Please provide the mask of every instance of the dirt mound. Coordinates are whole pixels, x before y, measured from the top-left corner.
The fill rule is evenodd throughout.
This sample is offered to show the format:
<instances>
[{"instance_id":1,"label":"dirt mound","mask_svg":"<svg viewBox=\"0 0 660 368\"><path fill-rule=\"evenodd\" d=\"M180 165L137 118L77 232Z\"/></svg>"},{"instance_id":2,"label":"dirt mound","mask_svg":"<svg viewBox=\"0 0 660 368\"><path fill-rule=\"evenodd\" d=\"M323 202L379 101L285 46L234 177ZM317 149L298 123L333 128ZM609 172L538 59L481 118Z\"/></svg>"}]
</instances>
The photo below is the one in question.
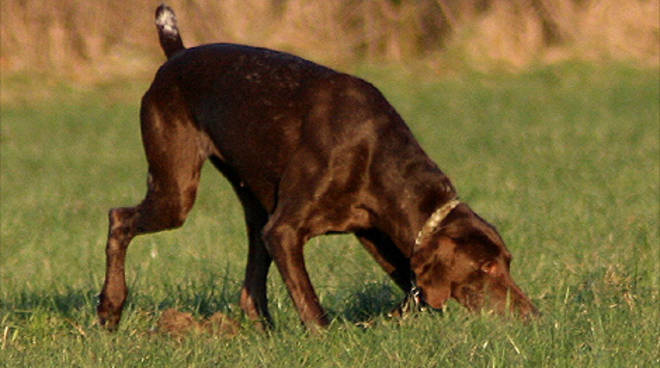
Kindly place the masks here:
<instances>
[{"instance_id":1,"label":"dirt mound","mask_svg":"<svg viewBox=\"0 0 660 368\"><path fill-rule=\"evenodd\" d=\"M157 325L157 332L171 335L172 336L179 337L192 332L201 332L223 337L232 337L238 334L239 328L239 324L235 321L222 313L217 312L211 316L200 321L194 318L191 313L181 312L173 308L166 310L162 313Z\"/></svg>"}]
</instances>

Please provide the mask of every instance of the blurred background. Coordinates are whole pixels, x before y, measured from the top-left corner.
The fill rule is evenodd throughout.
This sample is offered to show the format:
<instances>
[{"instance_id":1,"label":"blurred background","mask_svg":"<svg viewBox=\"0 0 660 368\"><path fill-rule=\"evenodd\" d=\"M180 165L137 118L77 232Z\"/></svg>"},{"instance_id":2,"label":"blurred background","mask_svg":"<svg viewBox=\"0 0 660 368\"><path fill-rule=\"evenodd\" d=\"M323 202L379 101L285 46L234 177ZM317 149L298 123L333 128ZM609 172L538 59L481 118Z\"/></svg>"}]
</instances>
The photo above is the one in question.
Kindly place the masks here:
<instances>
[{"instance_id":1,"label":"blurred background","mask_svg":"<svg viewBox=\"0 0 660 368\"><path fill-rule=\"evenodd\" d=\"M0 0L0 336L0 366L110 366L332 366L585 367L658 367L660 265L658 261L660 188L660 13L657 0L165 0L175 9L186 46L217 42L243 43L287 51L374 82L405 120L425 150L452 179L462 198L498 228L515 258L512 274L544 314L533 324L502 323L497 319L470 317L454 304L445 314L425 314L402 323L388 323L384 316L403 296L352 237L319 237L311 241L304 254L320 299L338 325L322 338L304 338L295 310L274 266L267 286L277 329L274 335L243 333L236 344L207 339L164 340L150 334L163 310L173 307L202 319L218 311L243 319L238 303L247 247L241 207L227 181L206 164L195 208L182 229L136 238L125 263L130 294L121 330L110 337L97 328L95 306L104 276L107 212L110 207L134 205L144 197L147 166L140 134L140 98L164 58L154 24L154 13L161 0ZM376 322L367 330L352 325L373 317Z\"/></svg>"},{"instance_id":2,"label":"blurred background","mask_svg":"<svg viewBox=\"0 0 660 368\"><path fill-rule=\"evenodd\" d=\"M190 46L202 43L221 42L243 43L288 51L341 69L359 63L392 63L420 67L440 75L463 69L518 69L566 60L630 63L644 67L656 67L659 62L659 8L657 0L335 0L314 1L304 0L169 0L168 4L175 9L185 44ZM30 78L37 76L86 84L119 78L150 78L158 64L163 61L153 21L154 11L160 0L63 0L53 1L31 0L2 0L1 5L1 37L0 64L3 81Z\"/></svg>"}]
</instances>

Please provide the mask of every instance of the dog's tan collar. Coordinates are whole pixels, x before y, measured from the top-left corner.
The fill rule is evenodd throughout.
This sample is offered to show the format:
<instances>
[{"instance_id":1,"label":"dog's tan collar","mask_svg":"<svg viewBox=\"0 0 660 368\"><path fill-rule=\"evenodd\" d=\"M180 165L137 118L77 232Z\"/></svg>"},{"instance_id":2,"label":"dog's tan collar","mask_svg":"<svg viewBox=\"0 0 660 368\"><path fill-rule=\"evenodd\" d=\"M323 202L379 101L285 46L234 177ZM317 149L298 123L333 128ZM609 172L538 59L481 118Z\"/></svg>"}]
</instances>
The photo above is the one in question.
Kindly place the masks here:
<instances>
[{"instance_id":1,"label":"dog's tan collar","mask_svg":"<svg viewBox=\"0 0 660 368\"><path fill-rule=\"evenodd\" d=\"M440 223L461 203L456 197L447 202L435 211L432 214L427 220L420 231L419 231L415 240L415 248L419 247L427 235L440 225Z\"/></svg>"}]
</instances>

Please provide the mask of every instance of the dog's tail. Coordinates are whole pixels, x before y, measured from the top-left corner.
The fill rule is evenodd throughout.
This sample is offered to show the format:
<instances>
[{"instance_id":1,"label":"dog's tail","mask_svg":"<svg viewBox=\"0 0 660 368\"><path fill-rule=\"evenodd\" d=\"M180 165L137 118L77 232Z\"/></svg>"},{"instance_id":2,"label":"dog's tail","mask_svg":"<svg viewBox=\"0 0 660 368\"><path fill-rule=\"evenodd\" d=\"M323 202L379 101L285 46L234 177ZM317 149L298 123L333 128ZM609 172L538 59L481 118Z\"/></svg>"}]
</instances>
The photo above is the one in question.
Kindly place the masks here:
<instances>
[{"instance_id":1,"label":"dog's tail","mask_svg":"<svg viewBox=\"0 0 660 368\"><path fill-rule=\"evenodd\" d=\"M156 9L155 20L161 46L164 51L166 56L170 58L179 51L185 49L177 25L176 17L174 12L168 5L162 4Z\"/></svg>"}]
</instances>

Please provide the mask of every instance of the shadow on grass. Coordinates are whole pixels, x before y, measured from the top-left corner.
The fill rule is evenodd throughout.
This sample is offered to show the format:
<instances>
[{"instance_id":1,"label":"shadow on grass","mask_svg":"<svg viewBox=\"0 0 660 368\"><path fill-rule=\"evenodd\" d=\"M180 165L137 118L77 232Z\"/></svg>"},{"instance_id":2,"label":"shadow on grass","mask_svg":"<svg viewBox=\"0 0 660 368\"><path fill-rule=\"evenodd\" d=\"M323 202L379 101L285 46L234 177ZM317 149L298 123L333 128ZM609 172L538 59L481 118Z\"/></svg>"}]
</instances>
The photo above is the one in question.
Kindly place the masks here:
<instances>
[{"instance_id":1,"label":"shadow on grass","mask_svg":"<svg viewBox=\"0 0 660 368\"><path fill-rule=\"evenodd\" d=\"M133 299L136 305L158 305L157 310L162 311L170 308L193 313L207 318L216 312L223 312L237 317L243 314L238 304L242 282L230 279L226 277L209 277L204 280L200 280L169 286L166 291L167 297L161 300L152 299L148 294L142 294ZM354 323L366 322L374 318L391 312L403 299L403 293L395 287L385 282L362 284L359 289L351 288L330 296L324 306L331 319L339 319ZM282 313L273 310L276 306L277 296L269 295L269 304L271 312L277 314ZM285 309L292 311L292 303L288 295L281 295L287 304Z\"/></svg>"},{"instance_id":2,"label":"shadow on grass","mask_svg":"<svg viewBox=\"0 0 660 368\"><path fill-rule=\"evenodd\" d=\"M351 290L347 292L348 295L339 294L335 298L342 299L337 310L330 312L332 318L338 318L353 323L367 322L376 317L384 315L390 312L401 303L404 296L400 290L387 283L380 282L378 283L369 283L364 285L358 290Z\"/></svg>"},{"instance_id":3,"label":"shadow on grass","mask_svg":"<svg viewBox=\"0 0 660 368\"><path fill-rule=\"evenodd\" d=\"M181 283L164 285L166 297L150 288L142 288L135 286L130 293L124 310L144 310L161 311L172 308L204 317L209 317L218 311L235 316L243 315L238 306L240 282L221 275L214 274L202 280L189 280ZM49 290L27 290L17 291L0 302L0 309L13 314L19 319L28 318L34 313L41 312L73 319L79 318L81 313L95 315L99 290L95 288L60 288ZM325 306L331 318L343 320L352 323L366 322L390 312L402 301L404 295L399 289L387 282L374 282L360 285L356 288L347 288L329 297Z\"/></svg>"},{"instance_id":4,"label":"shadow on grass","mask_svg":"<svg viewBox=\"0 0 660 368\"><path fill-rule=\"evenodd\" d=\"M166 287L166 298L158 300L152 297L146 291L133 298L133 304L138 305L157 305L157 310L161 311L172 308L204 317L208 317L217 312L222 312L235 317L244 316L238 304L242 282L231 278L226 275L211 274L203 279L184 282ZM404 296L400 290L388 282L373 282L360 285L356 288L348 288L327 297L324 307L328 313L331 319L339 319L354 323L366 322L390 312L399 305ZM286 304L284 313L296 313L293 309L292 303L288 295L271 295L269 297L269 306L274 317L284 311L273 310L278 304L278 297ZM275 318L276 326L279 321Z\"/></svg>"},{"instance_id":5,"label":"shadow on grass","mask_svg":"<svg viewBox=\"0 0 660 368\"><path fill-rule=\"evenodd\" d=\"M51 291L40 291L24 290L16 293L11 298L0 301L0 309L28 317L32 313L39 311L51 312L67 318L71 318L82 310L87 309L91 310L96 307L98 290L67 288L63 290L55 289Z\"/></svg>"}]
</instances>

